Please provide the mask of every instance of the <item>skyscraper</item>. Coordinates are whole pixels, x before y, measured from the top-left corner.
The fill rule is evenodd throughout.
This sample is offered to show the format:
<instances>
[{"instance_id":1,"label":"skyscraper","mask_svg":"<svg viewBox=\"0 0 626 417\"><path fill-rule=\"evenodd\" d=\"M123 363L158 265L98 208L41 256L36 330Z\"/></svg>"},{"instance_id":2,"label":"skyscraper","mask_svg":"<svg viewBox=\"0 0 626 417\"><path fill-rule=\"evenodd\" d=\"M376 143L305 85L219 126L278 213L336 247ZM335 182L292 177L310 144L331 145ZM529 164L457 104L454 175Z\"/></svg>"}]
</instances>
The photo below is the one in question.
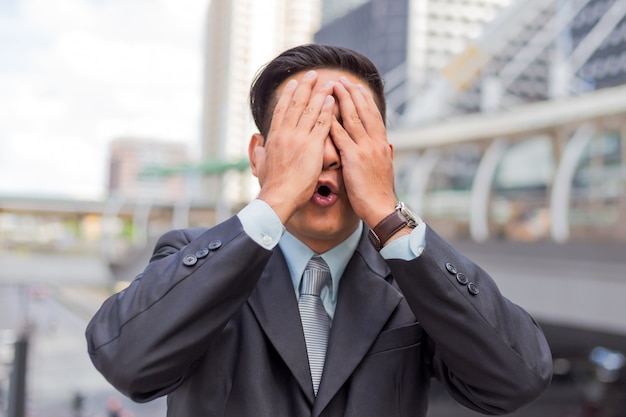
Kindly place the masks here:
<instances>
[{"instance_id":1,"label":"skyscraper","mask_svg":"<svg viewBox=\"0 0 626 417\"><path fill-rule=\"evenodd\" d=\"M619 85L626 83L626 17L621 9L622 16L609 9L620 6L616 0L590 0L586 7L579 13L572 23L571 30L571 38L572 48L577 48L592 31L603 28L607 28L609 24L613 25L610 31L604 38L578 71L576 75L582 79L590 88L597 89ZM613 16L620 19L609 22L603 21Z\"/></svg>"},{"instance_id":2,"label":"skyscraper","mask_svg":"<svg viewBox=\"0 0 626 417\"><path fill-rule=\"evenodd\" d=\"M293 1L289 0L211 0L207 17L205 49L204 104L202 122L202 159L235 160L247 156L247 145L251 134L255 131L248 107L248 93L251 82L257 70L281 51L289 47L312 41L314 31L318 29L320 18L320 0ZM228 189L229 194L222 196L235 203L249 197L248 184L238 175L233 173L226 176L220 188L215 181L206 187Z\"/></svg>"},{"instance_id":3,"label":"skyscraper","mask_svg":"<svg viewBox=\"0 0 626 417\"><path fill-rule=\"evenodd\" d=\"M460 54L471 40L480 36L486 23L492 20L500 10L513 0L378 0L360 1L342 0L336 6L334 0L324 0L324 10L342 10L334 20L325 19L322 28L315 34L315 41L348 47L363 53L372 59L384 75L390 117L403 113L405 103L437 77L455 55Z\"/></svg>"},{"instance_id":4,"label":"skyscraper","mask_svg":"<svg viewBox=\"0 0 626 417\"><path fill-rule=\"evenodd\" d=\"M486 24L495 18L499 10L510 4L513 0L416 0L411 2L410 16L409 39L409 70L413 88L418 88L429 82L434 73L441 71L449 62L452 57L462 52L469 41L480 37Z\"/></svg>"},{"instance_id":5,"label":"skyscraper","mask_svg":"<svg viewBox=\"0 0 626 417\"><path fill-rule=\"evenodd\" d=\"M322 16L322 25L332 22L343 16L356 8L369 1L370 0L322 0L321 8Z\"/></svg>"}]
</instances>

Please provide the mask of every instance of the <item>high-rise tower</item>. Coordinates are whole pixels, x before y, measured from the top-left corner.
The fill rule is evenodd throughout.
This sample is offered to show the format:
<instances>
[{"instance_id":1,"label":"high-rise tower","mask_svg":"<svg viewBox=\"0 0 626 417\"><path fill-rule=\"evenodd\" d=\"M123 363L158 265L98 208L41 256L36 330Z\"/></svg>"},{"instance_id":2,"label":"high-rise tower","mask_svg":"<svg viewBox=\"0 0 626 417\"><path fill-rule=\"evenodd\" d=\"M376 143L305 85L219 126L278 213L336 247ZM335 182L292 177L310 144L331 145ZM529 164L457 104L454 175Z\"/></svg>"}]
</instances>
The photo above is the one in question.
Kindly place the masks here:
<instances>
[{"instance_id":1,"label":"high-rise tower","mask_svg":"<svg viewBox=\"0 0 626 417\"><path fill-rule=\"evenodd\" d=\"M287 0L212 0L209 5L206 29L205 49L204 102L202 122L202 156L204 160L237 160L246 157L249 138L255 131L248 105L248 93L251 82L257 70L281 51L289 47L312 41L314 32L319 27L320 15L320 0L293 1ZM243 180L238 174L232 173L225 176L220 187L217 180L208 181L203 190L217 196L218 200L226 199L235 204L250 197L249 181ZM224 193L215 189L229 190Z\"/></svg>"}]
</instances>

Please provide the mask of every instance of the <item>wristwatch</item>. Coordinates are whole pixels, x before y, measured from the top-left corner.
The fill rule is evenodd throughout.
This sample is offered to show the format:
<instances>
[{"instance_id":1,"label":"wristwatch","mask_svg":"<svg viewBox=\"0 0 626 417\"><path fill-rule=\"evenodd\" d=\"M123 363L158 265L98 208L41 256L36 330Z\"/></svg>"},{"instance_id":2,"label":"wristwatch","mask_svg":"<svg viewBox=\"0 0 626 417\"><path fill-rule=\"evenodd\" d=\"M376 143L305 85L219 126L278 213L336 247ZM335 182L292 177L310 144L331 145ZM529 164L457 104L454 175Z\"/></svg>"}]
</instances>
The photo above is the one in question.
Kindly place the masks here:
<instances>
[{"instance_id":1,"label":"wristwatch","mask_svg":"<svg viewBox=\"0 0 626 417\"><path fill-rule=\"evenodd\" d=\"M420 219L409 210L403 202L398 202L395 207L395 210L378 223L374 228L369 230L369 238L376 250L380 251L386 242L396 233L405 227L415 228L420 223Z\"/></svg>"}]
</instances>

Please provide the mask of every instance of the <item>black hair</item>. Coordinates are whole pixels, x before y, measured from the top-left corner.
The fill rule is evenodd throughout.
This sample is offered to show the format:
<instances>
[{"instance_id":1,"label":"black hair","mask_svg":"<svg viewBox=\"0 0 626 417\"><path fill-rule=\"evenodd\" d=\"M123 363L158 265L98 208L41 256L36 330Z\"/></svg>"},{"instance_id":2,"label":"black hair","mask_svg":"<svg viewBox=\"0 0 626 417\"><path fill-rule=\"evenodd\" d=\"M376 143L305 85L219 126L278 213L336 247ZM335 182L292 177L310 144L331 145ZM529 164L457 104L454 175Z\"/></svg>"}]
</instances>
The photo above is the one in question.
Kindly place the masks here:
<instances>
[{"instance_id":1,"label":"black hair","mask_svg":"<svg viewBox=\"0 0 626 417\"><path fill-rule=\"evenodd\" d=\"M367 83L374 95L375 100L383 120L386 120L386 105L384 95L384 86L382 77L375 65L365 56L353 50L343 47L314 44L307 44L288 49L261 68L255 77L250 90L250 106L253 118L260 133L266 138L270 127L272 116L277 99L276 90L286 79L301 71L320 68L335 69L350 73Z\"/></svg>"}]
</instances>

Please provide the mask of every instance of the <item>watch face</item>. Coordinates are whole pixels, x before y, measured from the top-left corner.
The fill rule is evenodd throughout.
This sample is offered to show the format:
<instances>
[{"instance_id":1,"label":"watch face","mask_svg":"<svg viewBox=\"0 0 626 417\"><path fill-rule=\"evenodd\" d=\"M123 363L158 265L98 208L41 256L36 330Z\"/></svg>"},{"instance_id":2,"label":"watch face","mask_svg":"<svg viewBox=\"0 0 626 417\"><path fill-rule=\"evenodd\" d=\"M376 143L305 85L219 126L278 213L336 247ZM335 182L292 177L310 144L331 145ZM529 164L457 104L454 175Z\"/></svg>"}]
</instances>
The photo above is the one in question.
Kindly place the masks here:
<instances>
[{"instance_id":1,"label":"watch face","mask_svg":"<svg viewBox=\"0 0 626 417\"><path fill-rule=\"evenodd\" d=\"M400 211L405 218L406 218L409 223L409 226L416 227L419 223L418 217L414 215L408 207L403 203L399 203L400 208L399 206Z\"/></svg>"}]
</instances>

